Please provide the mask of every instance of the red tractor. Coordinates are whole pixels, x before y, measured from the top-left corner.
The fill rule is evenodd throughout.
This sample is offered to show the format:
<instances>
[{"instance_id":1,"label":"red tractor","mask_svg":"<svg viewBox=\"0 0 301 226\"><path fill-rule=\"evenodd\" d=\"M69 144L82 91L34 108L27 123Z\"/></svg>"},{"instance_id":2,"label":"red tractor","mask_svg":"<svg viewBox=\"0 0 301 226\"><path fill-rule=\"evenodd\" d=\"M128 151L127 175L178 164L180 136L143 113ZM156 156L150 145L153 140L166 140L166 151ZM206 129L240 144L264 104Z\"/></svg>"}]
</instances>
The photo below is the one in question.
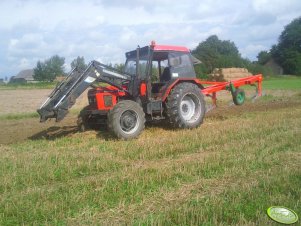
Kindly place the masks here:
<instances>
[{"instance_id":1,"label":"red tractor","mask_svg":"<svg viewBox=\"0 0 301 226\"><path fill-rule=\"evenodd\" d=\"M161 120L166 119L174 126L180 128L194 128L199 126L203 121L205 113L205 106L204 95L211 96L214 106L216 102L216 93L221 90L230 90L235 105L242 105L245 99L245 92L237 87L244 85L257 85L257 94L261 96L261 75L253 76L229 82L210 82L197 79L194 69L194 62L198 62L186 47L162 45L156 45L153 41L150 46L146 46L126 53L126 60L125 67L122 72L93 60L85 71L79 71L75 68L53 91L38 111L41 123L50 118L54 118L58 121L62 120L80 95L89 87L94 87L88 91L89 105L81 111L78 122L81 129L102 122L106 122L108 127L119 139L131 139L137 137L144 129L146 120Z\"/></svg>"}]
</instances>

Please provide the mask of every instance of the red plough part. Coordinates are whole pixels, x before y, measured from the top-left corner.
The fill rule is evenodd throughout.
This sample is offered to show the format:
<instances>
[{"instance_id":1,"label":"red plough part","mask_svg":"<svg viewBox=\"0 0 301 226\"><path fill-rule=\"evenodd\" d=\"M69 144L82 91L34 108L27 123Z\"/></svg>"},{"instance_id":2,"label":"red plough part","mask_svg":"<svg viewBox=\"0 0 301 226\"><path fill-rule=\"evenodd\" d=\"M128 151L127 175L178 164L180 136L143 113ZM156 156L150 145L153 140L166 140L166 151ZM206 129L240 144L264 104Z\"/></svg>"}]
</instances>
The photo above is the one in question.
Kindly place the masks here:
<instances>
[{"instance_id":1,"label":"red plough part","mask_svg":"<svg viewBox=\"0 0 301 226\"><path fill-rule=\"evenodd\" d=\"M216 82L200 80L196 81L202 86L207 85L211 85L202 89L202 93L207 96L209 96L212 98L212 102L214 106L216 106L217 96L217 92L224 90L232 91L231 92L234 99L235 88L237 91L240 86L248 85L255 86L256 88L256 94L254 98L262 96L262 82L263 78L262 74L257 74L259 75L255 75L235 80L228 82Z\"/></svg>"}]
</instances>

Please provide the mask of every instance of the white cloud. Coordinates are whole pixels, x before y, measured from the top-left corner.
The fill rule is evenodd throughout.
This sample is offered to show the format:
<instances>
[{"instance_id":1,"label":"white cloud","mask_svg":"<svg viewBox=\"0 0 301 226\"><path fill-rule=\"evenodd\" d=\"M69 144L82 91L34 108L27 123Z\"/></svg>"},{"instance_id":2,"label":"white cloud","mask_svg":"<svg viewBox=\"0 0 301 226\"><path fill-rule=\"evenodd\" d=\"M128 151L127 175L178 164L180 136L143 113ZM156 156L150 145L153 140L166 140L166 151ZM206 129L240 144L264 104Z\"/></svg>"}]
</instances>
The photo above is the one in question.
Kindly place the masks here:
<instances>
[{"instance_id":1,"label":"white cloud","mask_svg":"<svg viewBox=\"0 0 301 226\"><path fill-rule=\"evenodd\" d=\"M299 10L299 13L301 8L300 0L290 0L286 1L282 0L272 0L274 1L268 0L254 0L253 2L253 6L256 11L261 12L275 14L275 15L285 13L285 14L290 13L291 13L291 11Z\"/></svg>"},{"instance_id":2,"label":"white cloud","mask_svg":"<svg viewBox=\"0 0 301 226\"><path fill-rule=\"evenodd\" d=\"M28 59L25 58L21 58L17 67L18 67L19 70L26 69L24 68L29 68L31 63L30 63Z\"/></svg>"},{"instance_id":3,"label":"white cloud","mask_svg":"<svg viewBox=\"0 0 301 226\"><path fill-rule=\"evenodd\" d=\"M19 70L35 66L37 60L43 60L55 54L65 57L67 66L76 56L84 56L87 61L98 59L105 63L111 62L116 63L124 60L124 52L134 49L138 45L142 46L149 44L151 40L155 40L159 43L165 44L184 45L192 49L200 42L205 40L209 35L217 34L220 38L230 40L235 42L243 56L254 59L259 51L269 49L271 45L276 43L278 37L286 24L296 17L300 16L301 6L300 0L291 0L287 1L277 0L271 1L267 0L225 1L219 0L215 1L209 0L192 0L177 2L170 0L131 0L127 1L115 0L67 0L63 1L37 0L1 0L0 5L0 31L1 35L0 44L0 77L15 75Z\"/></svg>"},{"instance_id":4,"label":"white cloud","mask_svg":"<svg viewBox=\"0 0 301 226\"><path fill-rule=\"evenodd\" d=\"M242 57L247 57L251 55L255 55L259 53L260 51L267 50L266 47L266 46L258 44L250 44L245 47L241 49L242 55Z\"/></svg>"}]
</instances>

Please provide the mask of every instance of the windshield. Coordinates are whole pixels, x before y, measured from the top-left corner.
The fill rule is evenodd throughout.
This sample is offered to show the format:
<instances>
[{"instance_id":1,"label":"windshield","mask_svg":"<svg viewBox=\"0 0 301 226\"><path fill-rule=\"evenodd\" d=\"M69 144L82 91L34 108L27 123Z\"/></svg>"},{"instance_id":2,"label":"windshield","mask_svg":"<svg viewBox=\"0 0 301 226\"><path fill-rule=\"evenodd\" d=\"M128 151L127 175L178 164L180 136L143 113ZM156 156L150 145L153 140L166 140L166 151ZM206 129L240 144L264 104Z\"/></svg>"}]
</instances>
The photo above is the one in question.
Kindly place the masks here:
<instances>
[{"instance_id":1,"label":"windshield","mask_svg":"<svg viewBox=\"0 0 301 226\"><path fill-rule=\"evenodd\" d=\"M148 62L149 58L149 53L148 49L141 48L140 50L139 63L139 74L142 78L146 77L147 71ZM131 75L136 75L136 59L137 51L131 51L126 54L127 58L125 65L124 72Z\"/></svg>"}]
</instances>

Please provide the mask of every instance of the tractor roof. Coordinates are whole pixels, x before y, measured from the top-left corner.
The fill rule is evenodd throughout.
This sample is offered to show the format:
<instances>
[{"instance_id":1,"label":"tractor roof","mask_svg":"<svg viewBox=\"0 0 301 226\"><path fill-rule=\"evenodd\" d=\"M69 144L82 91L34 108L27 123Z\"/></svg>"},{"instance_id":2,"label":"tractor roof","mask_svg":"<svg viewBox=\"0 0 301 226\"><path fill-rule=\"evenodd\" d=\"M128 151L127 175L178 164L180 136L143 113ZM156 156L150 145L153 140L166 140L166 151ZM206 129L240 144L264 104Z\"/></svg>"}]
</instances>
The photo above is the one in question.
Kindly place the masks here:
<instances>
[{"instance_id":1,"label":"tractor roof","mask_svg":"<svg viewBox=\"0 0 301 226\"><path fill-rule=\"evenodd\" d=\"M140 48L140 53L147 53L149 49L150 48L155 51L170 51L185 52L189 53L190 52L188 48L183 46L179 46L165 45L158 45L153 41L152 41L150 46L145 46ZM126 56L127 58L132 57L136 57L136 50L132 50L134 51L126 52Z\"/></svg>"},{"instance_id":2,"label":"tractor roof","mask_svg":"<svg viewBox=\"0 0 301 226\"><path fill-rule=\"evenodd\" d=\"M155 41L152 41L150 47L155 51L175 51L186 52L190 52L189 49L183 46L179 46L165 45L157 45Z\"/></svg>"},{"instance_id":3,"label":"tractor roof","mask_svg":"<svg viewBox=\"0 0 301 226\"><path fill-rule=\"evenodd\" d=\"M165 45L161 45L153 44L155 45L151 45L151 48L155 51L174 51L185 52L189 52L189 49L183 46L177 46Z\"/></svg>"}]
</instances>

